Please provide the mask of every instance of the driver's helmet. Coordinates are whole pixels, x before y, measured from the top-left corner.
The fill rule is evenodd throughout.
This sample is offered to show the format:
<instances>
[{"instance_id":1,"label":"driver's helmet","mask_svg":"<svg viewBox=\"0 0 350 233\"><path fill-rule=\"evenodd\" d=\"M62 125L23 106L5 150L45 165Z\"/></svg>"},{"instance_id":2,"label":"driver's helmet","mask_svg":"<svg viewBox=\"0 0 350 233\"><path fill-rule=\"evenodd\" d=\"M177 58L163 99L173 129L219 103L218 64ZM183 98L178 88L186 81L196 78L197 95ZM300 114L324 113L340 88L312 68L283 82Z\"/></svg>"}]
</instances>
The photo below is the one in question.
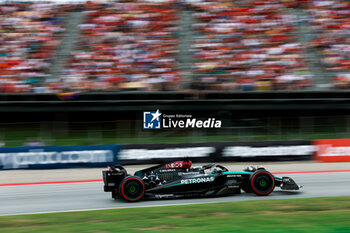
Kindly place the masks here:
<instances>
[{"instance_id":1,"label":"driver's helmet","mask_svg":"<svg viewBox=\"0 0 350 233\"><path fill-rule=\"evenodd\" d=\"M253 172L257 170L256 168L252 166L248 166L244 171L251 172Z\"/></svg>"},{"instance_id":2,"label":"driver's helmet","mask_svg":"<svg viewBox=\"0 0 350 233\"><path fill-rule=\"evenodd\" d=\"M216 174L218 171L215 167L211 173L212 174Z\"/></svg>"}]
</instances>

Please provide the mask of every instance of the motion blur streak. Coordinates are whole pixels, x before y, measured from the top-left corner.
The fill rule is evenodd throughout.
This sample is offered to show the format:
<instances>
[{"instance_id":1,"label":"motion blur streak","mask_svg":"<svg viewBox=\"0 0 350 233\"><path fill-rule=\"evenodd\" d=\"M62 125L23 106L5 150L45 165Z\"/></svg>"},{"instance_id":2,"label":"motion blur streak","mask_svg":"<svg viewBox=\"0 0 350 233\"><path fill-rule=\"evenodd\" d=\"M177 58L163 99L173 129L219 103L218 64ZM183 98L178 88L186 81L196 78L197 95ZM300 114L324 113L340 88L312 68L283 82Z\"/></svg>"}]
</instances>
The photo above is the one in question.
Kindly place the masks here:
<instances>
[{"instance_id":1,"label":"motion blur streak","mask_svg":"<svg viewBox=\"0 0 350 233\"><path fill-rule=\"evenodd\" d=\"M101 179L98 179L94 180L84 180L66 181L60 181L46 182L42 182L24 183L14 183L4 184L0 184L0 188L2 186L15 186L32 185L36 185L55 184L60 184L79 183L100 182L104 181ZM307 171L289 172L274 172L272 173L276 175L291 174L299 174L318 173L333 173L350 172L350 170L331 170L327 171Z\"/></svg>"},{"instance_id":2,"label":"motion blur streak","mask_svg":"<svg viewBox=\"0 0 350 233\"><path fill-rule=\"evenodd\" d=\"M30 185L18 186L0 187L0 199L2 202L0 210L0 215L30 214L34 213L53 212L78 211L97 209L124 208L137 207L145 207L159 205L163 206L174 205L204 203L208 203L240 201L278 199L317 197L344 196L350 195L350 172L334 173L312 173L296 174L291 177L304 188L299 191L288 192L277 189L271 195L264 197L257 196L253 194L242 193L241 195L237 195L225 197L215 198L184 199L170 200L141 201L134 203L130 203L120 200L113 200L110 195L104 193L102 184L98 182L74 183L67 183L44 185Z\"/></svg>"},{"instance_id":3,"label":"motion blur streak","mask_svg":"<svg viewBox=\"0 0 350 233\"><path fill-rule=\"evenodd\" d=\"M274 172L273 174L300 174L316 173L333 173L346 172L350 172L350 170L330 170L328 171L306 171L290 172Z\"/></svg>"},{"instance_id":4,"label":"motion blur streak","mask_svg":"<svg viewBox=\"0 0 350 233\"><path fill-rule=\"evenodd\" d=\"M104 180L79 180L77 181L63 181L47 182L43 182L27 183L21 183L5 184L0 184L0 186L16 186L31 185L35 185L52 184L60 184L77 183L82 183L97 182L101 182Z\"/></svg>"}]
</instances>

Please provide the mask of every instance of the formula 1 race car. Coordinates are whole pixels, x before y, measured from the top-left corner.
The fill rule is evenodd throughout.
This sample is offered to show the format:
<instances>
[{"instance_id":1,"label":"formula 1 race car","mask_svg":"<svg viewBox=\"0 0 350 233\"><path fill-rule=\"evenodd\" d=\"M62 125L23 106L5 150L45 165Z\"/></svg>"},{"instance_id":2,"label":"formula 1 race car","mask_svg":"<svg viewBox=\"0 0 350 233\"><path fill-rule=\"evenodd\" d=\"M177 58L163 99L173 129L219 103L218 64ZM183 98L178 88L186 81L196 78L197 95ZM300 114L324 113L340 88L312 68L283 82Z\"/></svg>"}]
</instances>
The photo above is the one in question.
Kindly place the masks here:
<instances>
[{"instance_id":1,"label":"formula 1 race car","mask_svg":"<svg viewBox=\"0 0 350 233\"><path fill-rule=\"evenodd\" d=\"M290 177L278 177L273 175L263 168L257 168L250 166L242 171L232 172L223 166L216 164L212 164L191 168L192 161L177 161L179 162L167 163L158 165L135 172L134 176L127 174L126 170L121 166L108 167L108 170L103 171L104 191L112 193L112 198L121 198L131 202L138 201L143 198L150 199L173 198L206 197L231 195L238 193L242 190L248 193L252 192L258 195L263 196L270 194L277 185L283 190L298 190L302 187L298 185Z\"/></svg>"}]
</instances>

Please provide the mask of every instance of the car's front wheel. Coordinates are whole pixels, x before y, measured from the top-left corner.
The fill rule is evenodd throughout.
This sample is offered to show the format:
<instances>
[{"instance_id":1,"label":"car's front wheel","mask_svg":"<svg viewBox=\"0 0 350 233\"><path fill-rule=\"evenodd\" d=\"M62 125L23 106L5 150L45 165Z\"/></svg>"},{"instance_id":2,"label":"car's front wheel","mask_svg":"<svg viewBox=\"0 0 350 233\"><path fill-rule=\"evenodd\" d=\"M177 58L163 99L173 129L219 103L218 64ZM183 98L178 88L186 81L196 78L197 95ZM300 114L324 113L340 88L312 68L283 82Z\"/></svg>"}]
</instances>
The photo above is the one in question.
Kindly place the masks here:
<instances>
[{"instance_id":1,"label":"car's front wheel","mask_svg":"<svg viewBox=\"0 0 350 233\"><path fill-rule=\"evenodd\" d=\"M265 170L258 170L252 174L250 178L249 183L252 189L252 191L258 195L263 196L270 194L274 189L275 187L275 180L272 174L269 172Z\"/></svg>"},{"instance_id":2,"label":"car's front wheel","mask_svg":"<svg viewBox=\"0 0 350 233\"><path fill-rule=\"evenodd\" d=\"M119 192L121 197L127 201L134 202L140 200L144 195L145 191L145 187L144 183L139 177L133 176L128 176L121 181L119 188Z\"/></svg>"}]
</instances>

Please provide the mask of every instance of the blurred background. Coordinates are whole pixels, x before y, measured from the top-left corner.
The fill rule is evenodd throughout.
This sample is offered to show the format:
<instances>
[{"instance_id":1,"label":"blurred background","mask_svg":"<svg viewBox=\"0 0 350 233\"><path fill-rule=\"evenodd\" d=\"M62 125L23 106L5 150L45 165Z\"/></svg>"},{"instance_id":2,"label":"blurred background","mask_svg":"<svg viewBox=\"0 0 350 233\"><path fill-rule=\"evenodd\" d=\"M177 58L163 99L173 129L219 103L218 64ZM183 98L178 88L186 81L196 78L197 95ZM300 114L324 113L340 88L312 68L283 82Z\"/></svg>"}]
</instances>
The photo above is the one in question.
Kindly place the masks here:
<instances>
[{"instance_id":1,"label":"blurred background","mask_svg":"<svg viewBox=\"0 0 350 233\"><path fill-rule=\"evenodd\" d=\"M340 197L329 199L304 199L310 197L349 196L350 177L350 0L52 0L0 0L0 148L0 198L1 202L0 215L21 214L18 216L0 218L0 227L5 232L96 232L113 232L117 226L120 232L259 232L263 229L268 232L350 232L350 197ZM143 204L114 201L103 190L101 168L118 163L127 166L129 173L159 162L182 160L185 156L195 163L222 162L232 171L240 170L250 164L265 167L276 175L289 174L304 188L301 192L285 193L278 190L271 195L270 199L303 198L298 200L249 202L260 198L247 194L234 198L171 200L157 203L150 201ZM143 111L158 111L164 114L188 114L195 118L203 120L214 118L222 121L222 128L183 128L143 129ZM144 206L215 202L235 201L208 205L143 209L107 210L99 212L59 213L48 215L26 215L22 214Z\"/></svg>"},{"instance_id":2,"label":"blurred background","mask_svg":"<svg viewBox=\"0 0 350 233\"><path fill-rule=\"evenodd\" d=\"M348 92L350 85L350 1L334 0L325 1L309 0L208 0L78 1L56 0L52 1L0 1L0 146L83 145L109 144L232 141L290 140L301 139L348 138L350 134L350 96ZM182 113L204 118L214 117L223 121L223 127L219 129L180 129L149 131L142 129L142 110L157 110Z\"/></svg>"}]
</instances>

